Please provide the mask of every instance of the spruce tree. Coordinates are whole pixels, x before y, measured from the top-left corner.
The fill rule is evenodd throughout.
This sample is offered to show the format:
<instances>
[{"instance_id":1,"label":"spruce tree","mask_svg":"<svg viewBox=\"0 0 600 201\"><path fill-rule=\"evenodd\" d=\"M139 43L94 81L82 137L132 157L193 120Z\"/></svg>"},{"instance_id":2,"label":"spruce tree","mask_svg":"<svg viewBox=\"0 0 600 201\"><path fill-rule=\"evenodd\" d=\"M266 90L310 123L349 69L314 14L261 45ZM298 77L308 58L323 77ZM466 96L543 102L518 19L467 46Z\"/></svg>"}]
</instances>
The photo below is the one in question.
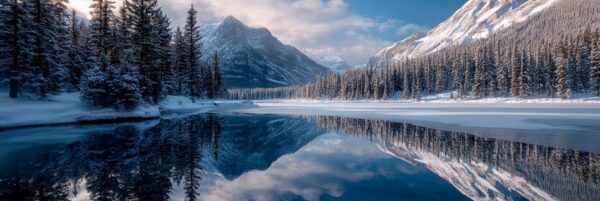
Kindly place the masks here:
<instances>
[{"instance_id":1,"label":"spruce tree","mask_svg":"<svg viewBox=\"0 0 600 201\"><path fill-rule=\"evenodd\" d=\"M108 92L107 84L106 83L107 77L104 70L103 72L99 65L92 64L93 66L86 73L85 77L86 77L82 90L80 98L85 105L91 107L96 108L107 107L108 105L106 100ZM103 64L107 64L108 60L106 56L101 56L99 59Z\"/></svg>"},{"instance_id":2,"label":"spruce tree","mask_svg":"<svg viewBox=\"0 0 600 201\"><path fill-rule=\"evenodd\" d=\"M483 89L484 87L482 86L485 81L484 79L485 75L484 76L485 70L485 58L481 50L479 50L476 56L476 60L474 77L474 81L472 89L472 94L476 99L482 98L483 94Z\"/></svg>"},{"instance_id":3,"label":"spruce tree","mask_svg":"<svg viewBox=\"0 0 600 201\"><path fill-rule=\"evenodd\" d=\"M66 31L65 12L65 0L57 0L53 1L43 0L27 0L30 8L27 9L32 17L32 24L31 28L32 32L33 55L31 61L32 72L41 73L41 76L34 76L41 78L33 81L39 90L39 97L46 98L49 93L58 92L61 86L61 82L67 77L65 68L61 62L65 52L61 49L61 38Z\"/></svg>"},{"instance_id":4,"label":"spruce tree","mask_svg":"<svg viewBox=\"0 0 600 201\"><path fill-rule=\"evenodd\" d=\"M600 96L600 44L596 43L593 47L591 55L591 60L590 65L591 63L590 74L590 81L589 79L591 95L596 96Z\"/></svg>"},{"instance_id":5,"label":"spruce tree","mask_svg":"<svg viewBox=\"0 0 600 201\"><path fill-rule=\"evenodd\" d=\"M213 62L212 66L213 70L212 69L213 74L212 79L213 77L212 84L212 89L214 92L214 97L212 98L223 98L226 94L226 90L224 84L225 84L223 79L218 51L217 53L216 51L213 57Z\"/></svg>"},{"instance_id":6,"label":"spruce tree","mask_svg":"<svg viewBox=\"0 0 600 201\"><path fill-rule=\"evenodd\" d=\"M118 82L115 84L114 93L116 95L115 99L116 99L115 109L128 111L136 108L142 103L141 96L139 89L139 71L134 63L135 62L132 50L124 50L120 59L119 66Z\"/></svg>"},{"instance_id":7,"label":"spruce tree","mask_svg":"<svg viewBox=\"0 0 600 201\"><path fill-rule=\"evenodd\" d=\"M176 95L175 88L175 76L174 67L175 63L173 47L171 46L172 36L170 25L171 26L170 22L167 16L162 13L162 11L158 10L154 23L156 23L155 27L156 41L156 45L158 45L158 48L157 52L159 60L159 65L161 76L162 84L161 84L163 93L171 95Z\"/></svg>"},{"instance_id":8,"label":"spruce tree","mask_svg":"<svg viewBox=\"0 0 600 201\"><path fill-rule=\"evenodd\" d=\"M68 78L70 87L72 91L79 91L81 86L81 80L85 69L83 69L85 66L82 43L82 25L79 21L77 16L75 10L73 10L71 16L70 15L71 20L69 25L70 29L69 37L70 39L68 51L68 58L67 67L69 74Z\"/></svg>"},{"instance_id":9,"label":"spruce tree","mask_svg":"<svg viewBox=\"0 0 600 201\"><path fill-rule=\"evenodd\" d=\"M122 5L119 9L119 16L113 21L114 43L114 47L111 54L116 55L111 62L115 63L119 63L122 55L123 55L123 51L132 49L131 38L131 33L130 29L131 25L128 19L129 14L128 16L127 9L129 2L125 0Z\"/></svg>"},{"instance_id":10,"label":"spruce tree","mask_svg":"<svg viewBox=\"0 0 600 201\"><path fill-rule=\"evenodd\" d=\"M527 55L524 51L521 53L522 59L520 63L521 63L521 67L519 71L518 80L518 86L519 90L518 96L521 97L527 97L531 95L530 86L530 79L529 70L530 66L529 55Z\"/></svg>"},{"instance_id":11,"label":"spruce tree","mask_svg":"<svg viewBox=\"0 0 600 201\"><path fill-rule=\"evenodd\" d=\"M186 49L184 55L187 56L186 62L187 68L186 72L189 72L187 80L189 94L192 99L199 98L203 95L202 89L205 87L200 85L204 82L202 82L202 74L203 69L200 60L201 56L200 47L200 37L199 27L197 23L197 12L192 5L188 12L186 23L184 29L184 40Z\"/></svg>"},{"instance_id":12,"label":"spruce tree","mask_svg":"<svg viewBox=\"0 0 600 201\"><path fill-rule=\"evenodd\" d=\"M32 48L30 41L33 34L30 29L31 18L28 11L27 1L11 0L1 2L0 17L0 47L0 64L2 79L8 77L9 93L9 98L17 98L22 93L33 92L37 92L35 81L39 78L38 73L29 67L29 62L32 55ZM6 82L5 80L0 80L0 84Z\"/></svg>"},{"instance_id":13,"label":"spruce tree","mask_svg":"<svg viewBox=\"0 0 600 201\"><path fill-rule=\"evenodd\" d=\"M511 95L514 96L518 96L521 94L520 89L520 78L522 66L521 61L522 63L522 59L520 54L513 48L513 51L511 55L512 56L511 61Z\"/></svg>"},{"instance_id":14,"label":"spruce tree","mask_svg":"<svg viewBox=\"0 0 600 201\"><path fill-rule=\"evenodd\" d=\"M187 84L186 80L188 75L187 62L188 55L186 57L187 49L185 46L185 42L183 34L181 31L180 27L177 27L174 37L173 41L173 45L175 64L175 72L174 76L175 82L175 90L178 95L186 95Z\"/></svg>"},{"instance_id":15,"label":"spruce tree","mask_svg":"<svg viewBox=\"0 0 600 201\"><path fill-rule=\"evenodd\" d=\"M92 17L90 21L90 33L91 41L93 45L96 50L96 55L108 55L114 58L114 55L111 55L115 44L115 37L113 27L114 13L113 15L114 4L115 4L114 0L93 0L90 13Z\"/></svg>"},{"instance_id":16,"label":"spruce tree","mask_svg":"<svg viewBox=\"0 0 600 201\"><path fill-rule=\"evenodd\" d=\"M411 80L413 80L410 71L407 67L406 67L402 70L404 75L403 82L403 99L407 100L411 98Z\"/></svg>"},{"instance_id":17,"label":"spruce tree","mask_svg":"<svg viewBox=\"0 0 600 201\"><path fill-rule=\"evenodd\" d=\"M559 65L558 65L556 74L557 76L557 91L559 98L564 99L569 99L571 96L571 91L570 86L568 81L569 77L568 75L569 61L569 52L566 46L566 42L564 41L560 43L559 48L560 60Z\"/></svg>"},{"instance_id":18,"label":"spruce tree","mask_svg":"<svg viewBox=\"0 0 600 201\"><path fill-rule=\"evenodd\" d=\"M147 102L153 104L159 103L162 97L162 73L160 63L161 60L160 55L161 48L158 43L159 39L158 35L156 31L158 29L156 20L160 10L156 0L129 0L126 6L127 14L126 18L130 24L132 47L135 58L135 63L139 69L140 73L140 82L142 98Z\"/></svg>"}]
</instances>

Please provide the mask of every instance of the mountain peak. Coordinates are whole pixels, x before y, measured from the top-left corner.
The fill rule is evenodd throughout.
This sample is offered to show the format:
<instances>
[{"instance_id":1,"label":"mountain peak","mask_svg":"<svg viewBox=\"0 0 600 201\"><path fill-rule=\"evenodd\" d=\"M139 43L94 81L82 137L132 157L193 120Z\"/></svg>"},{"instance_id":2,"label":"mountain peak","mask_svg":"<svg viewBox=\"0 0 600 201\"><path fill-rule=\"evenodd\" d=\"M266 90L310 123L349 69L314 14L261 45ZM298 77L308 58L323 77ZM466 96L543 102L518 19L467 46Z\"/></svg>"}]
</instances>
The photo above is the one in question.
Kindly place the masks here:
<instances>
[{"instance_id":1,"label":"mountain peak","mask_svg":"<svg viewBox=\"0 0 600 201\"><path fill-rule=\"evenodd\" d=\"M429 54L443 49L449 47L459 45L466 45L473 41L486 38L493 34L513 25L524 21L538 13L553 5L560 0L469 0L449 18L440 24L423 36L414 35L389 47L385 48L369 60L369 64L382 67L399 62L405 59Z\"/></svg>"},{"instance_id":2,"label":"mountain peak","mask_svg":"<svg viewBox=\"0 0 600 201\"><path fill-rule=\"evenodd\" d=\"M204 26L202 30L202 51L208 53L202 59L206 62L210 62L210 54L219 51L222 61L222 69L226 85L230 88L267 87L274 87L295 85L299 85L314 81L318 75L323 75L331 72L328 69L318 64L314 61L295 48L282 43L265 28L257 28L248 26L234 17L230 16L225 18L219 23Z\"/></svg>"},{"instance_id":3,"label":"mountain peak","mask_svg":"<svg viewBox=\"0 0 600 201\"><path fill-rule=\"evenodd\" d=\"M236 18L230 15L225 18L224 17L223 24L230 25L246 26L245 24Z\"/></svg>"}]
</instances>

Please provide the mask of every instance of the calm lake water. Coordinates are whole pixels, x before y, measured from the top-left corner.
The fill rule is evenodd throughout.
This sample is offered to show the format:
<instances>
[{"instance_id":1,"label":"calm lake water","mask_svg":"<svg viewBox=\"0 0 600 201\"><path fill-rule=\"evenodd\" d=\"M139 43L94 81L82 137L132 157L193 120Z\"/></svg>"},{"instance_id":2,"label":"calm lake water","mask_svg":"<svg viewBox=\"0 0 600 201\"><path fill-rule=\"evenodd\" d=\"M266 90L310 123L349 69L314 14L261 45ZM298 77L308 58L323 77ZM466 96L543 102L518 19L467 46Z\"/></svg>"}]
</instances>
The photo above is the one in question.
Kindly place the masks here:
<instances>
[{"instance_id":1,"label":"calm lake water","mask_svg":"<svg viewBox=\"0 0 600 201\"><path fill-rule=\"evenodd\" d=\"M0 200L235 200L487 200L600 200L600 154L477 136L465 133L447 131L394 122L319 116L231 115L205 114L194 116L121 124L82 125L30 128L0 131Z\"/></svg>"}]
</instances>

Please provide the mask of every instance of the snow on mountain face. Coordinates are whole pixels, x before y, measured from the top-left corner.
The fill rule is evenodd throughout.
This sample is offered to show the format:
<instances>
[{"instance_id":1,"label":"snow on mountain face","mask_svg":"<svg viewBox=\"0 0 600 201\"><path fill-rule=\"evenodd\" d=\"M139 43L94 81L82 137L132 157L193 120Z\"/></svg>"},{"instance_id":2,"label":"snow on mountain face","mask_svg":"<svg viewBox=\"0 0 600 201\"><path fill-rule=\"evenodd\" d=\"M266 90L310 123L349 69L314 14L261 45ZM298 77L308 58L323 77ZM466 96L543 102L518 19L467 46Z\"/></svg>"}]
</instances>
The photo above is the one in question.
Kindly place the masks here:
<instances>
[{"instance_id":1,"label":"snow on mountain face","mask_svg":"<svg viewBox=\"0 0 600 201\"><path fill-rule=\"evenodd\" d=\"M343 73L348 70L353 68L347 62L340 57L336 56L326 56L328 57L323 57L317 60L317 63L328 68L333 71L339 73Z\"/></svg>"},{"instance_id":2,"label":"snow on mountain face","mask_svg":"<svg viewBox=\"0 0 600 201\"><path fill-rule=\"evenodd\" d=\"M522 22L528 19L535 14L540 12L551 6L559 0L470 0L452 16L422 37L414 35L383 50L368 61L369 65L385 66L404 59L429 54L450 46L459 45L465 45L474 40L486 38L491 34L506 28L516 23Z\"/></svg>"},{"instance_id":3,"label":"snow on mountain face","mask_svg":"<svg viewBox=\"0 0 600 201\"><path fill-rule=\"evenodd\" d=\"M247 26L233 17L227 17L223 22L204 26L201 31L203 60L206 62L210 61L214 52L218 51L220 58L225 81L227 87L233 88L274 87L304 84L315 80L318 75L330 73L328 69L318 64L292 46L284 45L265 28L252 28Z\"/></svg>"}]
</instances>

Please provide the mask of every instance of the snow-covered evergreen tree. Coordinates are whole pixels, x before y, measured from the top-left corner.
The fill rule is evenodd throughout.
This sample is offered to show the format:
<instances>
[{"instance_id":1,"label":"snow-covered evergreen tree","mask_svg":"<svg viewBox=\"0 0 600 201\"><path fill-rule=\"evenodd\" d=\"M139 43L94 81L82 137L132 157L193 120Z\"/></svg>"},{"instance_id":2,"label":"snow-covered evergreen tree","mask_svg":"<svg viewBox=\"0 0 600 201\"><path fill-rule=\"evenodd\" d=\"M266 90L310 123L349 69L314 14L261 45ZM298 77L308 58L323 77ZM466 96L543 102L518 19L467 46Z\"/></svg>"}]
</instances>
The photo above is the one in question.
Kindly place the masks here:
<instances>
[{"instance_id":1,"label":"snow-covered evergreen tree","mask_svg":"<svg viewBox=\"0 0 600 201\"><path fill-rule=\"evenodd\" d=\"M115 36L113 28L113 23L114 18L113 9L115 8L114 4L115 4L114 0L93 0L90 13L92 17L90 21L90 30L89 32L92 44L96 51L96 55L108 55L112 58L113 57L112 53L115 43Z\"/></svg>"},{"instance_id":2,"label":"snow-covered evergreen tree","mask_svg":"<svg viewBox=\"0 0 600 201\"><path fill-rule=\"evenodd\" d=\"M41 73L41 79L37 79L33 85L39 86L39 96L43 98L47 97L48 93L53 93L58 92L62 84L68 76L63 62L65 52L62 49L61 39L67 31L65 13L66 8L65 4L66 0L27 0L29 8L27 9L32 17L32 26L30 27L33 32L32 37L33 51L33 55L31 59L31 65L33 72Z\"/></svg>"},{"instance_id":3,"label":"snow-covered evergreen tree","mask_svg":"<svg viewBox=\"0 0 600 201\"><path fill-rule=\"evenodd\" d=\"M142 101L141 96L139 89L139 71L134 63L135 62L132 50L124 50L120 59L119 66L118 82L114 86L114 91L116 102L114 107L118 110L131 110L136 109L140 105Z\"/></svg>"},{"instance_id":4,"label":"snow-covered evergreen tree","mask_svg":"<svg viewBox=\"0 0 600 201\"><path fill-rule=\"evenodd\" d=\"M518 96L521 97L527 97L531 95L530 86L530 77L529 72L530 64L529 55L528 55L524 52L521 53L522 59L520 63L521 65L519 72L518 79L518 86L519 90Z\"/></svg>"},{"instance_id":5,"label":"snow-covered evergreen tree","mask_svg":"<svg viewBox=\"0 0 600 201\"><path fill-rule=\"evenodd\" d=\"M593 47L591 55L591 59L590 64L591 64L590 73L590 81L589 79L591 95L596 96L600 96L600 43L596 42L596 43Z\"/></svg>"},{"instance_id":6,"label":"snow-covered evergreen tree","mask_svg":"<svg viewBox=\"0 0 600 201\"><path fill-rule=\"evenodd\" d=\"M91 107L108 107L109 105L107 99L108 90L107 83L107 76L105 71L101 70L100 65L91 64L93 65L85 74L86 78L83 86L80 98L85 105ZM108 65L108 58L104 55L100 55L99 62L103 65Z\"/></svg>"},{"instance_id":7,"label":"snow-covered evergreen tree","mask_svg":"<svg viewBox=\"0 0 600 201\"><path fill-rule=\"evenodd\" d=\"M513 49L511 61L511 95L514 96L518 96L521 94L520 89L521 89L520 84L520 79L522 64L521 65L522 59L522 55L517 52L517 51Z\"/></svg>"},{"instance_id":8,"label":"snow-covered evergreen tree","mask_svg":"<svg viewBox=\"0 0 600 201\"><path fill-rule=\"evenodd\" d=\"M27 1L9 0L0 2L1 7L0 12L0 72L1 78L0 83L4 83L8 82L9 94L9 98L17 98L19 94L26 93L37 92L36 80L41 79L41 74L30 68L29 64L32 54L31 38L32 34L30 27L31 18L28 11Z\"/></svg>"},{"instance_id":9,"label":"snow-covered evergreen tree","mask_svg":"<svg viewBox=\"0 0 600 201\"><path fill-rule=\"evenodd\" d=\"M126 19L129 21L131 34L132 48L135 58L135 63L138 67L140 71L140 82L142 98L147 102L153 104L159 103L162 98L162 73L160 63L160 52L162 48L158 42L159 38L156 30L158 29L156 19L158 19L160 8L158 7L157 0L129 0L126 5L127 13Z\"/></svg>"},{"instance_id":10,"label":"snow-covered evergreen tree","mask_svg":"<svg viewBox=\"0 0 600 201\"><path fill-rule=\"evenodd\" d=\"M177 94L184 95L189 94L186 92L187 86L188 71L187 64L187 50L188 50L185 46L185 40L182 32L180 28L181 27L177 27L173 40L173 45L174 57L175 61L174 63L175 67L174 80L174 88Z\"/></svg>"},{"instance_id":11,"label":"snow-covered evergreen tree","mask_svg":"<svg viewBox=\"0 0 600 201\"><path fill-rule=\"evenodd\" d=\"M70 26L68 51L68 62L67 60L66 65L68 72L68 77L70 89L72 91L79 91L83 74L86 69L84 69L85 65L83 50L82 29L82 25L78 19L78 18L74 9L70 16L71 20L69 26Z\"/></svg>"},{"instance_id":12,"label":"snow-covered evergreen tree","mask_svg":"<svg viewBox=\"0 0 600 201\"><path fill-rule=\"evenodd\" d=\"M171 45L172 38L171 27L170 29L171 24L169 18L165 15L159 9L154 21L155 25L156 43L159 49L157 51L159 59L159 65L161 76L162 84L161 84L163 93L171 95L176 95L175 84L175 75L174 68L175 62L173 49Z\"/></svg>"},{"instance_id":13,"label":"snow-covered evergreen tree","mask_svg":"<svg viewBox=\"0 0 600 201\"><path fill-rule=\"evenodd\" d=\"M200 62L201 55L200 48L200 42L201 38L198 24L197 19L197 12L192 4L188 12L186 23L184 27L184 40L185 44L184 46L186 49L183 54L188 57L185 62L188 74L187 82L188 92L190 97L194 98L199 98L203 96L203 92L204 86L202 86L203 82L202 74L203 68Z\"/></svg>"}]
</instances>

